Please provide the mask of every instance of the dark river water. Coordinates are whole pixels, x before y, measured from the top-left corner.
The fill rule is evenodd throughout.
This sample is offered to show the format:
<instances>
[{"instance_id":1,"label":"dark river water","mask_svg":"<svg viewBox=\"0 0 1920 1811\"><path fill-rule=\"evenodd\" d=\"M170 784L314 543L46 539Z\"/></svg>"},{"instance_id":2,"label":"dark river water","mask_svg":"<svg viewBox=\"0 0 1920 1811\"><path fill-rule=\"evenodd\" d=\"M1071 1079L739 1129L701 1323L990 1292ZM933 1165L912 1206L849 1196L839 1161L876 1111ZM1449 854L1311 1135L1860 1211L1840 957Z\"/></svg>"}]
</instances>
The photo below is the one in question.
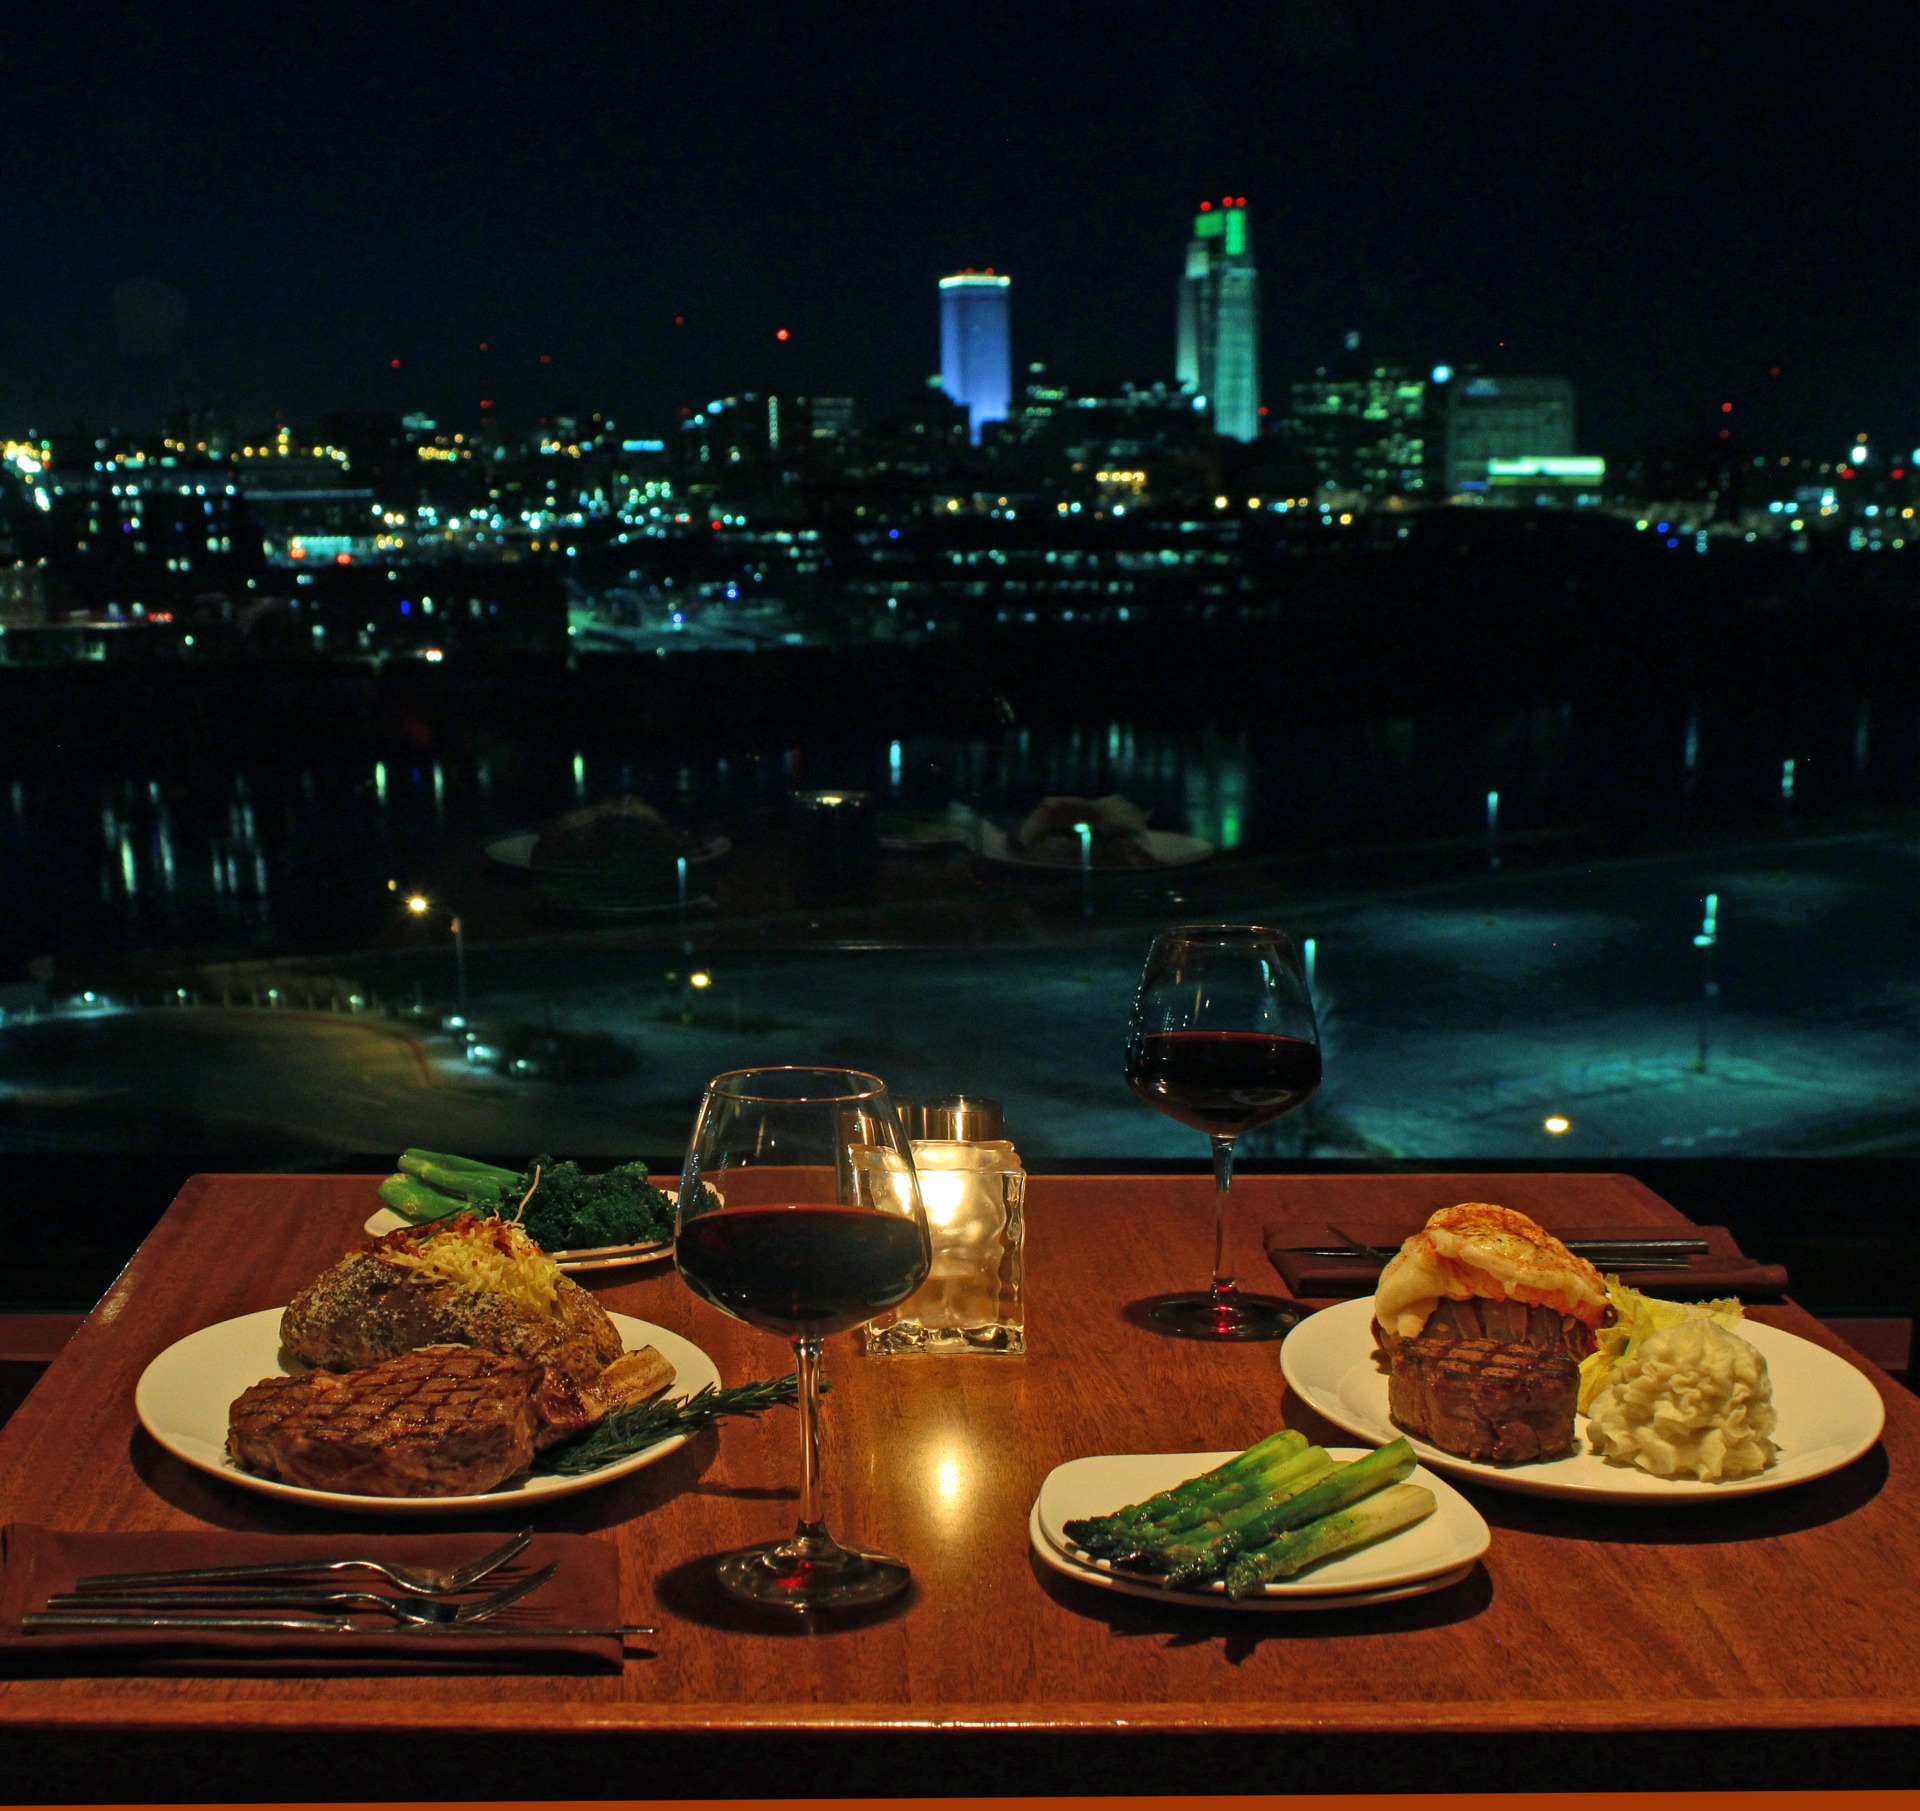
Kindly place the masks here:
<instances>
[{"instance_id":1,"label":"dark river water","mask_svg":"<svg viewBox=\"0 0 1920 1811\"><path fill-rule=\"evenodd\" d=\"M864 787L898 810L938 810L954 800L1011 819L1048 794L1122 794L1148 810L1154 826L1202 836L1229 857L1472 838L1592 825L1706 841L1736 830L1839 828L1913 804L1920 730L1910 689L1857 683L1594 698L1568 693L1485 703L1449 696L1378 711L1323 700L1307 674L1217 670L1106 702L1082 672L1070 696L1049 697L1043 674L1021 697L950 674L924 692L876 684L867 655L809 653L783 677L762 654L750 689L723 660L637 661L650 690L632 691L623 676L546 674L530 689L503 678L421 686L417 672L144 690L103 674L97 695L66 674L70 705L53 731L0 738L0 870L6 890L0 980L17 980L34 959L179 952L206 957L361 948L392 914L390 882L425 887L496 836L536 825L577 804L634 792L692 831L726 835L745 851L778 835L796 787Z\"/></svg>"}]
</instances>

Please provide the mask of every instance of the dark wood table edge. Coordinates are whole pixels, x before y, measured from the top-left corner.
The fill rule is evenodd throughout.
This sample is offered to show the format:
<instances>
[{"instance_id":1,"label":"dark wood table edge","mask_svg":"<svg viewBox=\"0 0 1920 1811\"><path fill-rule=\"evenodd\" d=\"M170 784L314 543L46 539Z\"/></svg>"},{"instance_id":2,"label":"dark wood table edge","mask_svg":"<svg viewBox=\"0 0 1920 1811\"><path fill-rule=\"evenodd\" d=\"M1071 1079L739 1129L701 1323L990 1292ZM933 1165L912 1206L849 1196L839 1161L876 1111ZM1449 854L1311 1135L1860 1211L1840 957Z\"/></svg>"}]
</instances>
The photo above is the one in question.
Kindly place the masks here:
<instances>
[{"instance_id":1,"label":"dark wood table edge","mask_svg":"<svg viewBox=\"0 0 1920 1811\"><path fill-rule=\"evenodd\" d=\"M586 1735L860 1734L967 1733L1287 1736L1309 1733L1460 1734L1678 1732L1666 1707L1624 1705L1615 1699L1522 1701L1500 1705L1360 1700L1265 1706L1209 1702L1154 1704L1154 1727L1144 1727L1138 1702L824 1705L812 1702L659 1706L646 1702L490 1703L484 1720L410 1696L390 1707L373 1698L294 1703L250 1702L154 1704L129 1717L122 1706L109 1718L69 1697L30 1708L12 1695L31 1693L35 1680L0 1680L0 1729L162 1733L189 1727L255 1732L292 1729L346 1737L417 1734L461 1739L557 1726ZM1702 1699L1689 1701L1685 1732L1920 1728L1920 1693L1907 1699ZM470 1677L460 1682L463 1693L484 1682Z\"/></svg>"},{"instance_id":2,"label":"dark wood table edge","mask_svg":"<svg viewBox=\"0 0 1920 1811\"><path fill-rule=\"evenodd\" d=\"M866 1732L854 1741L836 1727L665 1732L644 1726L592 1729L555 1743L509 1727L468 1734L387 1731L344 1741L339 1730L118 1728L109 1743L88 1729L0 1729L0 1759L16 1802L349 1802L379 1799L505 1801L863 1797L1293 1794L1316 1792L1481 1792L1525 1789L1634 1790L1683 1768L1690 1786L1745 1790L1907 1788L1920 1774L1920 1728L1823 1724L1767 1729L1588 1728L1555 1724L1490 1730L1144 1729L1121 1722L1101 1730L986 1729L952 1723Z\"/></svg>"}]
</instances>

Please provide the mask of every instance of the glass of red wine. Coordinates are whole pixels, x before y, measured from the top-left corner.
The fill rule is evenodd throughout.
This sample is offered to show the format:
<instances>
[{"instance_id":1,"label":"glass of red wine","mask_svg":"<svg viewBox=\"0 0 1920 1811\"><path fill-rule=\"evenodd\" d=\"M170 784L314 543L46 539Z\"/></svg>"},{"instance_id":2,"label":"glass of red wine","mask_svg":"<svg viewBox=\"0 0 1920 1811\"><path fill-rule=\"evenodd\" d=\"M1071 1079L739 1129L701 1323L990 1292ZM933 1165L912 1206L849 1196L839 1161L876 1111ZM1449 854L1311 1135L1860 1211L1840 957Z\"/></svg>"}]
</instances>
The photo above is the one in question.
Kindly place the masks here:
<instances>
[{"instance_id":1,"label":"glass of red wine","mask_svg":"<svg viewBox=\"0 0 1920 1811\"><path fill-rule=\"evenodd\" d=\"M1127 1078L1133 1091L1152 1106L1213 1139L1216 1219L1213 1279L1210 1290L1159 1298L1147 1311L1152 1325L1178 1336L1223 1340L1278 1339L1302 1317L1297 1303L1238 1289L1227 1258L1226 1221L1235 1138L1296 1109L1314 1096L1321 1079L1321 1056L1312 1002L1296 947L1286 933L1260 925L1182 926L1158 934L1142 974L1127 1040Z\"/></svg>"},{"instance_id":2,"label":"glass of red wine","mask_svg":"<svg viewBox=\"0 0 1920 1811\"><path fill-rule=\"evenodd\" d=\"M903 1591L911 1576L903 1560L837 1542L826 1530L820 1502L819 1383L823 1339L859 1325L911 1295L929 1273L930 1236L907 1140L884 1083L870 1074L845 1069L785 1067L731 1072L712 1079L705 1091L682 1171L675 1250L679 1274L701 1297L731 1316L791 1340L795 1354L801 1428L801 1510L793 1538L725 1555L716 1568L721 1586L737 1599L804 1612L878 1604Z\"/></svg>"}]
</instances>

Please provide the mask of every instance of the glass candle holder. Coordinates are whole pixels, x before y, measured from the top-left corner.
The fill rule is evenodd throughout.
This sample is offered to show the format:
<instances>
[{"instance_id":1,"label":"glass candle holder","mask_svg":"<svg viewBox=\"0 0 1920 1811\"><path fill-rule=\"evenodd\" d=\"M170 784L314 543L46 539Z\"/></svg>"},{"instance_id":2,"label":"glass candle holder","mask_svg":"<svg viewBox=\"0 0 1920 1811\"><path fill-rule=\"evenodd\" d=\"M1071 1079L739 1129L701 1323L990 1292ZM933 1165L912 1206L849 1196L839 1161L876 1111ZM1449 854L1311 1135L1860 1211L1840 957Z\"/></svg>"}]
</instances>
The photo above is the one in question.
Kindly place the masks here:
<instances>
[{"instance_id":1,"label":"glass candle holder","mask_svg":"<svg viewBox=\"0 0 1920 1811\"><path fill-rule=\"evenodd\" d=\"M1023 1303L1024 1172L1011 1144L916 1138L911 1144L933 1247L928 1279L912 1297L868 1323L861 1331L862 1350L871 1355L980 1353L1017 1355L1025 1351Z\"/></svg>"}]
</instances>

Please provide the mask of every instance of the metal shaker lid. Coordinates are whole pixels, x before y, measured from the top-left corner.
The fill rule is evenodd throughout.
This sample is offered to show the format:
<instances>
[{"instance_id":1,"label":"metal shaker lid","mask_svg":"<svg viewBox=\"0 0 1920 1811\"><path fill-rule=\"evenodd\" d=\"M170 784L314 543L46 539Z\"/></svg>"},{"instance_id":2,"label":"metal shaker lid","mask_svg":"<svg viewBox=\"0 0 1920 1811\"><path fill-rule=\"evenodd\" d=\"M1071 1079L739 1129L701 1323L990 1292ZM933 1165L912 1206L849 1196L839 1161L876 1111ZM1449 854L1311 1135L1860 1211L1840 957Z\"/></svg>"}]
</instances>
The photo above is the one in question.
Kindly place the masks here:
<instances>
[{"instance_id":1,"label":"metal shaker lid","mask_svg":"<svg viewBox=\"0 0 1920 1811\"><path fill-rule=\"evenodd\" d=\"M920 1129L914 1135L926 1138L971 1142L993 1141L1005 1138L1004 1106L1001 1101L982 1096L962 1094L938 1098L920 1103L917 1116Z\"/></svg>"}]
</instances>

